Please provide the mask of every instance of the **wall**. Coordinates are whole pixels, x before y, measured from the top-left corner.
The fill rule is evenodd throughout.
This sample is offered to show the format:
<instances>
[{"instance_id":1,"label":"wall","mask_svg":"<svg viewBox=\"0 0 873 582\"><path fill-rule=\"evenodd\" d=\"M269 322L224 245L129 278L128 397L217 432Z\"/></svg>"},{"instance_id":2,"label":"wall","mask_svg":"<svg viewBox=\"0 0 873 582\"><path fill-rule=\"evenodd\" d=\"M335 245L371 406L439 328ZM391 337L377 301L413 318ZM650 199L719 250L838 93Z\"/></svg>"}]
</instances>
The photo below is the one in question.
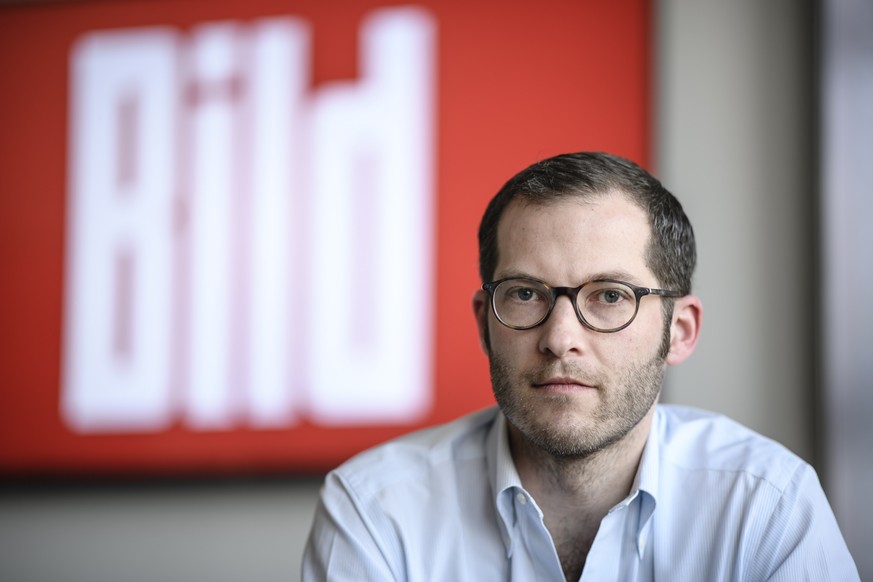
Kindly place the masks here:
<instances>
[{"instance_id":1,"label":"wall","mask_svg":"<svg viewBox=\"0 0 873 582\"><path fill-rule=\"evenodd\" d=\"M720 411L783 443L809 461L813 459L813 435L810 403L814 377L815 275L816 241L813 228L814 162L812 144L814 120L813 49L811 43L809 11L802 3L784 1L764 3L661 1L659 45L658 164L660 176L684 204L695 228L700 260L694 288L704 303L703 334L693 359L671 371L664 399Z\"/></svg>"},{"instance_id":2,"label":"wall","mask_svg":"<svg viewBox=\"0 0 873 582\"><path fill-rule=\"evenodd\" d=\"M662 0L657 6L656 112L658 173L685 204L697 231L701 257L696 289L706 306L703 338L693 359L670 373L664 399L722 411L779 440L809 460L814 456L813 406L815 292L810 291L815 271L813 226L814 140L813 58L808 5L791 1L741 2ZM318 479L279 482L95 489L5 490L0 497L0 558L4 580L122 581L127 580L296 580L302 547L317 494ZM145 556L138 547L151 548Z\"/></svg>"},{"instance_id":3,"label":"wall","mask_svg":"<svg viewBox=\"0 0 873 582\"><path fill-rule=\"evenodd\" d=\"M867 500L873 486L873 463L869 452L873 449L873 426L870 421L873 404L873 361L870 357L873 344L873 272L868 268L873 247L873 198L870 186L873 178L873 112L870 107L873 95L873 4L862 0L829 0L822 5L822 77L822 197L821 212L823 257L822 284L822 385L826 388L821 399L825 430L823 436L824 485L831 497L833 507L863 579L873 579L873 555L869 551L873 530L873 510ZM848 295L852 300L835 300Z\"/></svg>"},{"instance_id":4,"label":"wall","mask_svg":"<svg viewBox=\"0 0 873 582\"><path fill-rule=\"evenodd\" d=\"M303 478L295 480L249 483L181 483L52 488L25 491L8 489L0 493L0 578L6 582L180 582L285 581L298 579L302 552L321 479Z\"/></svg>"}]
</instances>

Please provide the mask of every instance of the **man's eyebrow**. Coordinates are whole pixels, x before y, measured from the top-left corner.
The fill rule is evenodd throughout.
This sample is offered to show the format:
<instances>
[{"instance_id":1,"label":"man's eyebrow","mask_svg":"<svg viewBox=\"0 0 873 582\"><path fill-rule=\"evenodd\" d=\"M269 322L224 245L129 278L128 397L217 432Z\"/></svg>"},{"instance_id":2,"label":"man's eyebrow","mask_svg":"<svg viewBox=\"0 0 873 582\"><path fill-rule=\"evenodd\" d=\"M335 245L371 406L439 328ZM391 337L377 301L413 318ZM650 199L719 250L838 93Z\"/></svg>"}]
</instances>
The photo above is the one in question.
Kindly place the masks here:
<instances>
[{"instance_id":1,"label":"man's eyebrow","mask_svg":"<svg viewBox=\"0 0 873 582\"><path fill-rule=\"evenodd\" d=\"M528 278L540 280L540 278L534 275L518 270L507 270L498 276L495 272L495 280L499 279L514 278Z\"/></svg>"},{"instance_id":2,"label":"man's eyebrow","mask_svg":"<svg viewBox=\"0 0 873 582\"><path fill-rule=\"evenodd\" d=\"M627 271L619 270L612 270L593 273L587 275L584 279L574 283L577 285L599 280L616 280L630 283L642 286L642 279L635 275ZM546 281L542 277L518 270L507 270L494 279L517 278L515 277L535 279L542 281L551 286L559 286L556 282Z\"/></svg>"},{"instance_id":3,"label":"man's eyebrow","mask_svg":"<svg viewBox=\"0 0 873 582\"><path fill-rule=\"evenodd\" d=\"M608 271L591 274L590 276L586 277L586 282L606 279L617 280L641 285L641 279L635 275L626 271L616 270L614 271Z\"/></svg>"}]
</instances>

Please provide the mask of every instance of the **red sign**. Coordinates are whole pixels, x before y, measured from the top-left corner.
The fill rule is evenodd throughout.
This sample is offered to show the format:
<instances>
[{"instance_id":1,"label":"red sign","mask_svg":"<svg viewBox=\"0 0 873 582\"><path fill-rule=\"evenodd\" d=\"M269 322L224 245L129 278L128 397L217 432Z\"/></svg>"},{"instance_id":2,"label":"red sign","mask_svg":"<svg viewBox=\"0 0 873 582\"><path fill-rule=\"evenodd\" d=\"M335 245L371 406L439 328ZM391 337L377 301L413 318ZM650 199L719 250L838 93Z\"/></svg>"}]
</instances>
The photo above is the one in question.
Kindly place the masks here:
<instances>
[{"instance_id":1,"label":"red sign","mask_svg":"<svg viewBox=\"0 0 873 582\"><path fill-rule=\"evenodd\" d=\"M649 7L647 2L444 3L432 1L400 6L374 2L250 2L92 2L0 8L0 116L0 314L0 471L6 474L145 474L286 472L329 469L357 451L410 430L445 421L493 402L485 358L479 349L470 302L478 281L476 231L486 203L508 177L538 158L593 148L648 162Z\"/></svg>"}]
</instances>

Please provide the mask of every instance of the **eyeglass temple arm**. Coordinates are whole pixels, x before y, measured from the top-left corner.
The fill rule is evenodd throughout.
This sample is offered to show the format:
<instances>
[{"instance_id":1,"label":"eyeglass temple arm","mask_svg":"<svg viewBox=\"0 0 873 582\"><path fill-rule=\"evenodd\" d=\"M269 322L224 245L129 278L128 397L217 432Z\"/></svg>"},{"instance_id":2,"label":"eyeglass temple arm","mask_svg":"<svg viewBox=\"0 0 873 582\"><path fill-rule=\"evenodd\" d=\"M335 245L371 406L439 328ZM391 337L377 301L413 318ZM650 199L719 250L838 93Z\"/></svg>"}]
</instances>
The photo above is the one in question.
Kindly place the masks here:
<instances>
[{"instance_id":1,"label":"eyeglass temple arm","mask_svg":"<svg viewBox=\"0 0 873 582\"><path fill-rule=\"evenodd\" d=\"M685 295L684 293L677 291L649 288L643 288L642 290L644 291L643 295L647 295L649 294L668 297L681 297Z\"/></svg>"}]
</instances>

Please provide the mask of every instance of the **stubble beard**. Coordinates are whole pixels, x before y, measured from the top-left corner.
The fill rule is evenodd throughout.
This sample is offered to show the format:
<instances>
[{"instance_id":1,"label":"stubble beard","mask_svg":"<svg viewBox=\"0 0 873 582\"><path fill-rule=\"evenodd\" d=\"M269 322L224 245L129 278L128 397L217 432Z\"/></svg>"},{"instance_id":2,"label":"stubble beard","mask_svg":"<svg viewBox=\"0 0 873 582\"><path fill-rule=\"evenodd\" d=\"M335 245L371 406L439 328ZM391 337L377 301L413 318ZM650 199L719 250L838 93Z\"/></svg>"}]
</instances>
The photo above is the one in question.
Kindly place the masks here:
<instances>
[{"instance_id":1,"label":"stubble beard","mask_svg":"<svg viewBox=\"0 0 873 582\"><path fill-rule=\"evenodd\" d=\"M659 396L665 368L662 350L644 363L633 364L618 373L611 382L607 378L589 373L557 360L545 364L539 368L521 373L513 368L505 358L492 352L489 359L493 391L499 406L510 423L519 430L529 443L557 459L579 459L588 457L621 440L644 418ZM535 394L533 384L554 376L581 378L597 389L598 402L590 414L576 422L555 422L547 412L560 408L570 413L578 396L573 394Z\"/></svg>"}]
</instances>

